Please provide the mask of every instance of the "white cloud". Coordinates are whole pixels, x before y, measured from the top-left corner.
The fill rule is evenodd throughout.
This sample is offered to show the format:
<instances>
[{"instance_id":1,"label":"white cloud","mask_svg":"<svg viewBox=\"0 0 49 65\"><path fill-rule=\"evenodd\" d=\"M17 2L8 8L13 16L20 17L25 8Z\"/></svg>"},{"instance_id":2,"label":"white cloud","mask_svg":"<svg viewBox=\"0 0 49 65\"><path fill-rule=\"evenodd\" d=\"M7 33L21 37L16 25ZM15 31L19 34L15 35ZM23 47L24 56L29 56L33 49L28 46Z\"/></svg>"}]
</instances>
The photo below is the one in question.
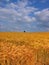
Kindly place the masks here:
<instances>
[{"instance_id":1,"label":"white cloud","mask_svg":"<svg viewBox=\"0 0 49 65\"><path fill-rule=\"evenodd\" d=\"M28 6L28 1L19 1L16 3L9 3L5 5L7 6L3 7L0 7L0 23L1 21L0 26L1 24L0 29L2 31L22 31L26 29L30 30L29 29L31 28L28 28L32 26L27 26L27 24L31 22L35 22L36 20L34 19L37 19L33 16L30 17L29 15L32 13L34 13L37 9L38 11L38 9L32 6L33 7ZM1 25L2 24L4 25Z\"/></svg>"},{"instance_id":2,"label":"white cloud","mask_svg":"<svg viewBox=\"0 0 49 65\"><path fill-rule=\"evenodd\" d=\"M36 21L36 18L34 17L32 17L32 21Z\"/></svg>"},{"instance_id":3,"label":"white cloud","mask_svg":"<svg viewBox=\"0 0 49 65\"><path fill-rule=\"evenodd\" d=\"M44 24L47 26L47 24L44 23L43 22L49 22L49 8L46 9L44 9L40 11L38 10L39 9L32 6L28 6L28 1L27 0L26 1L25 0L24 1L19 1L17 3L8 3L8 4L6 4L6 7L3 8L3 7L0 7L0 22L4 22L3 26L2 24L0 24L0 28L4 29L7 28L6 30L11 30L11 31L14 31L15 30L16 31L17 30L17 31L22 31L23 29L25 29L25 28L29 30L29 29L31 29L32 26L35 29L35 28L38 28L38 26L36 26L41 24L42 26ZM29 24L33 22L34 23L35 22L35 24L32 25L32 24ZM37 24L38 22L41 22L40 24ZM5 22L8 22L8 23L5 23ZM41 23L43 23L43 24L41 24ZM49 28L47 27L47 29ZM5 27L5 28L2 27ZM6 24L4 25L4 24ZM15 24L17 24L15 25ZM7 1L7 0L6 0ZM9 0L8 1L9 1ZM6 25L6 26L5 26ZM14 25L14 26L13 25ZM8 28L9 27L9 28Z\"/></svg>"},{"instance_id":4,"label":"white cloud","mask_svg":"<svg viewBox=\"0 0 49 65\"><path fill-rule=\"evenodd\" d=\"M40 11L35 12L34 14L36 18L37 24L38 22L37 26L40 30L40 27L42 31L43 30L48 31L49 27L49 8L45 8L47 9L44 9Z\"/></svg>"},{"instance_id":5,"label":"white cloud","mask_svg":"<svg viewBox=\"0 0 49 65\"><path fill-rule=\"evenodd\" d=\"M44 9L41 11L35 12L36 17L40 20L40 21L45 22L49 21L49 8L45 9Z\"/></svg>"},{"instance_id":6,"label":"white cloud","mask_svg":"<svg viewBox=\"0 0 49 65\"><path fill-rule=\"evenodd\" d=\"M24 16L23 19L24 17L24 21L31 22L35 22L36 20L35 16L34 18L33 16L32 18L28 16Z\"/></svg>"},{"instance_id":7,"label":"white cloud","mask_svg":"<svg viewBox=\"0 0 49 65\"><path fill-rule=\"evenodd\" d=\"M32 12L36 11L38 9L34 7L31 7L27 6L27 2L20 1L16 4L15 2L15 4L13 3L7 4L5 8L0 7L0 19L4 21L10 21L8 22L12 21L10 22L16 22L20 21L23 22L21 21L26 22L32 22L33 18L32 18L28 15Z\"/></svg>"}]
</instances>

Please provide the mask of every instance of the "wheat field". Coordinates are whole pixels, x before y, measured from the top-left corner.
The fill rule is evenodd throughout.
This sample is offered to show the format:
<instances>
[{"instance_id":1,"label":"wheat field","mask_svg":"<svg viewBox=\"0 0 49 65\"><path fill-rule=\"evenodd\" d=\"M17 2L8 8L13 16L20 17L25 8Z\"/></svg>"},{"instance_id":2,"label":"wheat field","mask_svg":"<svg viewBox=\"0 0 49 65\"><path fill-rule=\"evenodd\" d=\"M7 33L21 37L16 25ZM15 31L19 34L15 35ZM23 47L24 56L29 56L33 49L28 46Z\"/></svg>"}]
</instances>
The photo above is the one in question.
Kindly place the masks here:
<instances>
[{"instance_id":1,"label":"wheat field","mask_svg":"<svg viewBox=\"0 0 49 65\"><path fill-rule=\"evenodd\" d=\"M49 32L42 32L30 33L24 32L26 33L22 32L0 32L0 65L49 65Z\"/></svg>"}]
</instances>

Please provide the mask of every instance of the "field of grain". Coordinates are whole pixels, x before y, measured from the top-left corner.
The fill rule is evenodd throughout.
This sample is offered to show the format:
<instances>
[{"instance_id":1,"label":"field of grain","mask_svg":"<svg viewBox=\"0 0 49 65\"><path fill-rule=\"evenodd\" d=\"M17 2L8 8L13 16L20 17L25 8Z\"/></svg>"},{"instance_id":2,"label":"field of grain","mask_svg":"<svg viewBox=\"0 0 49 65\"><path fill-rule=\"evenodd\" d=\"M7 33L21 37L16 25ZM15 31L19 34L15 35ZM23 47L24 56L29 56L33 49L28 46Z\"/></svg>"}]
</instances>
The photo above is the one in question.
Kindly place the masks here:
<instances>
[{"instance_id":1,"label":"field of grain","mask_svg":"<svg viewBox=\"0 0 49 65\"><path fill-rule=\"evenodd\" d=\"M0 65L49 65L49 32L44 32L46 33L43 32L41 32L37 33L39 32L34 33L30 33L24 32L26 33L19 32L21 33L17 32L0 32Z\"/></svg>"}]
</instances>

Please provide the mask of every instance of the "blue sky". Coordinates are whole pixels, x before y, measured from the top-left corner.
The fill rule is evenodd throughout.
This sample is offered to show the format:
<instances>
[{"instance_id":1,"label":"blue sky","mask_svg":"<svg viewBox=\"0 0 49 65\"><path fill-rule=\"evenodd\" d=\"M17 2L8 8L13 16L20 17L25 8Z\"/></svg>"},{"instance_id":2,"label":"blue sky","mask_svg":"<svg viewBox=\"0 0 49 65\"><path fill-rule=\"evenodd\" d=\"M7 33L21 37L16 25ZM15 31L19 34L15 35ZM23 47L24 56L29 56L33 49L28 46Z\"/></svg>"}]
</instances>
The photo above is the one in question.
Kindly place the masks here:
<instances>
[{"instance_id":1,"label":"blue sky","mask_svg":"<svg viewBox=\"0 0 49 65\"><path fill-rule=\"evenodd\" d=\"M28 32L38 32L49 31L49 0L0 0L0 32L3 31L3 32L6 31L12 31L23 32L24 30Z\"/></svg>"}]
</instances>

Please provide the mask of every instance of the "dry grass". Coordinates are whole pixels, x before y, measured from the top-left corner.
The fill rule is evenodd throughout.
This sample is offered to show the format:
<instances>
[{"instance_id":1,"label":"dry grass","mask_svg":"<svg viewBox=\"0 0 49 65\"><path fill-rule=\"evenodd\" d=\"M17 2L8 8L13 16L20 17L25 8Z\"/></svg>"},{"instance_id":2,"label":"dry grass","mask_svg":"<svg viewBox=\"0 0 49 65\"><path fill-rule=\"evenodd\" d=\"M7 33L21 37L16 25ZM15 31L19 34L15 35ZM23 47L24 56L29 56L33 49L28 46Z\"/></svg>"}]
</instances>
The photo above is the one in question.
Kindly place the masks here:
<instances>
[{"instance_id":1,"label":"dry grass","mask_svg":"<svg viewBox=\"0 0 49 65\"><path fill-rule=\"evenodd\" d=\"M38 33L20 33L16 32L18 33L14 32L3 32L5 33L1 32L0 33L0 65L49 65L49 33L47 32L43 33L45 32L41 33L40 32Z\"/></svg>"}]
</instances>

